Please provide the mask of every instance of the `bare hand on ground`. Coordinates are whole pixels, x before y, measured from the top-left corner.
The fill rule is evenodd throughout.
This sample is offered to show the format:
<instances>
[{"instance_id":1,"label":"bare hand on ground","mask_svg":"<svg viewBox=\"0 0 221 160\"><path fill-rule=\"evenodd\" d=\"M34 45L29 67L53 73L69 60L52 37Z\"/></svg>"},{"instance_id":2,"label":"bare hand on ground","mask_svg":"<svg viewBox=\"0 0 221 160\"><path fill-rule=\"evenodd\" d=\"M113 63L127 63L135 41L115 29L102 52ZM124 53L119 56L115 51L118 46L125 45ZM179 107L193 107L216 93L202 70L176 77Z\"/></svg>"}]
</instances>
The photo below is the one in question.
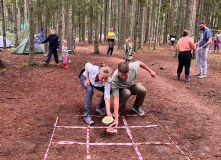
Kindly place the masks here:
<instances>
[{"instance_id":1,"label":"bare hand on ground","mask_svg":"<svg viewBox=\"0 0 221 160\"><path fill-rule=\"evenodd\" d=\"M155 78L156 77L156 73L153 71L150 72L151 77Z\"/></svg>"},{"instance_id":2,"label":"bare hand on ground","mask_svg":"<svg viewBox=\"0 0 221 160\"><path fill-rule=\"evenodd\" d=\"M113 123L110 125L108 126L111 128L113 128L114 125L116 129L118 125L118 120L115 119L114 123Z\"/></svg>"}]
</instances>

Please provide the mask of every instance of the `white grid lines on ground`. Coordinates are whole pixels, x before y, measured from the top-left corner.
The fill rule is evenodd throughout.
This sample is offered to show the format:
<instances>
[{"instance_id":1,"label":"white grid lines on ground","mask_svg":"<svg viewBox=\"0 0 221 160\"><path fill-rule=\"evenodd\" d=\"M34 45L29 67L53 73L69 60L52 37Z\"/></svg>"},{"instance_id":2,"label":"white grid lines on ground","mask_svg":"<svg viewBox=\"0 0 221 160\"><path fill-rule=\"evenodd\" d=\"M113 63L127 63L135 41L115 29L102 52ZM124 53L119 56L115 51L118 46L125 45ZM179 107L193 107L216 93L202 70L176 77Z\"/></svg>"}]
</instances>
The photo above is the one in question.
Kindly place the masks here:
<instances>
[{"instance_id":1,"label":"white grid lines on ground","mask_svg":"<svg viewBox=\"0 0 221 160\"><path fill-rule=\"evenodd\" d=\"M89 146L96 146L101 145L99 146L112 145L131 146L133 146L139 158L139 159L143 159L140 152L139 151L137 145L175 145L178 150L189 160L191 159L178 147L178 146L165 131L162 126L158 123L154 116L151 113L150 115L153 119L155 121L156 125L140 126L130 126L128 125L126 120L125 117L132 117L147 116L148 114L143 115L139 115L135 114L137 115L129 115L121 116L123 119L124 126L118 126L117 129L120 128L126 129L128 135L131 141L131 143L91 143L89 142L90 138L90 129L95 128L102 128L104 129L109 127L103 126L79 126L57 126L58 118L57 116L56 121L56 123L55 121L53 132L45 155L44 160L46 160L47 157L49 152L50 146L53 144L65 144L74 145L72 144L81 145L86 145L87 156L87 160L91 160L91 156L89 150ZM161 142L151 142L135 143L132 138L132 135L130 131L130 128L150 128L152 127L160 127L160 128L166 136L171 142L167 143ZM87 129L87 134L86 143L84 142L64 141L62 141L52 142L55 131L56 128L61 128L80 129ZM68 116L69 117L74 116L78 117L83 115L66 114L62 114L60 115L61 117L66 116L64 117ZM104 117L102 116L92 115L92 117Z\"/></svg>"}]
</instances>

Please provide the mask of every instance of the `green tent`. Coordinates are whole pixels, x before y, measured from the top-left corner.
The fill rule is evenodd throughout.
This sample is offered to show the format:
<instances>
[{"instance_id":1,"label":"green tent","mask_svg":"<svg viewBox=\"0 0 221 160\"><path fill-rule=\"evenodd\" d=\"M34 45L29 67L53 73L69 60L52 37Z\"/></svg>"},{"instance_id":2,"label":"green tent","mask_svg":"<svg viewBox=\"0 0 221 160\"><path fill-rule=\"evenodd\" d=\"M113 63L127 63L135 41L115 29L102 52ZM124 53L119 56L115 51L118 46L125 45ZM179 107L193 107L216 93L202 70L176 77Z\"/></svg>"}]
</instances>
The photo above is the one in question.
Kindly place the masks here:
<instances>
[{"instance_id":1,"label":"green tent","mask_svg":"<svg viewBox=\"0 0 221 160\"><path fill-rule=\"evenodd\" d=\"M29 39L27 36L19 45L12 53L13 54L29 54ZM44 52L44 44L38 44L36 48L34 48L35 52L35 54L43 54Z\"/></svg>"}]
</instances>

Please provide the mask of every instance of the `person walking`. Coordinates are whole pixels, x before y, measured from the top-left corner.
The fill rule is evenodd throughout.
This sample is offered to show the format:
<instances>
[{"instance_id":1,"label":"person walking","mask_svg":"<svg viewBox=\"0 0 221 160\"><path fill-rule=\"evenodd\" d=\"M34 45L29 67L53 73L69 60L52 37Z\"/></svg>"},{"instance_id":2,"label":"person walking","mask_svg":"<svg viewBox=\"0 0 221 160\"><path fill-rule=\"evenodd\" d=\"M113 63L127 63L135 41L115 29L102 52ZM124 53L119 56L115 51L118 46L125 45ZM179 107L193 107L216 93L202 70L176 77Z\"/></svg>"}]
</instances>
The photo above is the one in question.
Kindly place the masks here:
<instances>
[{"instance_id":1,"label":"person walking","mask_svg":"<svg viewBox=\"0 0 221 160\"><path fill-rule=\"evenodd\" d=\"M198 69L199 70L198 73L194 74L194 76L198 76L198 78L203 79L201 78L206 78L207 70L207 56L209 48L209 45L212 41L212 34L211 30L207 27L206 28L206 23L204 21L200 21L202 22L199 22L200 35L199 37L200 37L198 44L198 46L196 50L196 58Z\"/></svg>"},{"instance_id":2,"label":"person walking","mask_svg":"<svg viewBox=\"0 0 221 160\"><path fill-rule=\"evenodd\" d=\"M182 38L180 38L177 44L177 49L179 52L178 58L179 62L177 72L177 79L180 80L180 76L182 72L183 68L184 65L185 67L185 81L188 82L190 81L189 77L191 61L192 56L191 51L191 50L195 49L195 45L193 39L189 37L189 32L188 30L184 30L182 33Z\"/></svg>"},{"instance_id":3,"label":"person walking","mask_svg":"<svg viewBox=\"0 0 221 160\"><path fill-rule=\"evenodd\" d=\"M40 41L38 42L39 44L44 43L50 42L49 43L49 52L47 56L46 60L44 64L45 64L47 67L50 61L50 59L53 53L55 61L57 66L59 66L58 54L57 51L59 51L59 37L60 36L56 35L56 33L55 29L51 29L51 35L48 36L44 41Z\"/></svg>"},{"instance_id":4,"label":"person walking","mask_svg":"<svg viewBox=\"0 0 221 160\"><path fill-rule=\"evenodd\" d=\"M176 40L177 38L176 33L175 31L172 35L171 34L169 39L171 44L171 50L173 50L173 47Z\"/></svg>"}]
</instances>

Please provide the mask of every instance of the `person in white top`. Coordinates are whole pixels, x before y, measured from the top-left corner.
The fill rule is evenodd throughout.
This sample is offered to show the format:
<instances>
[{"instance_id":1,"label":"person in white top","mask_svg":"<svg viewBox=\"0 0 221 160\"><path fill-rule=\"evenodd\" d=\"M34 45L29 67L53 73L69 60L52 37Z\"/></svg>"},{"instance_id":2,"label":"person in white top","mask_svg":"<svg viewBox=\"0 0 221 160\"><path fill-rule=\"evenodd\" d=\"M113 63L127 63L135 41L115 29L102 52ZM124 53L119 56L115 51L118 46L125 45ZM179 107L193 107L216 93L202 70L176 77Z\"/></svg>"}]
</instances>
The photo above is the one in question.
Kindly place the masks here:
<instances>
[{"instance_id":1,"label":"person in white top","mask_svg":"<svg viewBox=\"0 0 221 160\"><path fill-rule=\"evenodd\" d=\"M92 125L94 124L94 121L91 119L90 114L91 107L93 94L93 88L94 88L104 93L99 102L96 109L96 113L103 116L107 115L108 116L112 116L111 112L110 111L110 104L111 84L111 80L110 76L112 72L112 69L105 64L103 62L100 67L95 65L93 65L90 63L86 63L85 66L85 71L81 72L79 76L81 85L83 86L86 91L85 103L84 116L84 120L87 124ZM102 107L103 109L106 105L106 114L102 111Z\"/></svg>"}]
</instances>

